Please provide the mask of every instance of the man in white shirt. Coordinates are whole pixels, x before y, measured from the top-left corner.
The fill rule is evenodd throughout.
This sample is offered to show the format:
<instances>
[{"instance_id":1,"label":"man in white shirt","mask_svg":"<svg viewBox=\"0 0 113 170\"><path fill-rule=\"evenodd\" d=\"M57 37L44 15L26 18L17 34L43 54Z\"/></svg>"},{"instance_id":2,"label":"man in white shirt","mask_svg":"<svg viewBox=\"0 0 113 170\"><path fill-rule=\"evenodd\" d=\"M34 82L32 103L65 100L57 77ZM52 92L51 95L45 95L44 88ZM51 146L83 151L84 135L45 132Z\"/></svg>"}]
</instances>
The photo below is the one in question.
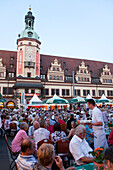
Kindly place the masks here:
<instances>
[{"instance_id":1,"label":"man in white shirt","mask_svg":"<svg viewBox=\"0 0 113 170\"><path fill-rule=\"evenodd\" d=\"M93 99L89 99L87 102L87 104L90 110L91 108L92 110L92 123L94 135L94 148L97 149L95 148L100 147L102 146L106 149L108 146L105 134L104 123L102 113L95 105L95 101Z\"/></svg>"},{"instance_id":2,"label":"man in white shirt","mask_svg":"<svg viewBox=\"0 0 113 170\"><path fill-rule=\"evenodd\" d=\"M91 154L88 153L91 151L92 151L92 149L89 145L85 139L86 131L85 126L81 125L80 125L78 126L77 126L75 130L75 134L71 140L69 146L70 151L73 156L75 161L78 164L76 165L81 165L86 163L90 163L93 162L93 158L94 159Z\"/></svg>"},{"instance_id":3,"label":"man in white shirt","mask_svg":"<svg viewBox=\"0 0 113 170\"><path fill-rule=\"evenodd\" d=\"M38 129L34 131L34 135L32 136L34 136L35 146L37 149L37 143L42 140L45 139L49 139L50 137L50 133L46 128L47 126L45 120L42 120L40 123L40 128L38 128Z\"/></svg>"}]
</instances>

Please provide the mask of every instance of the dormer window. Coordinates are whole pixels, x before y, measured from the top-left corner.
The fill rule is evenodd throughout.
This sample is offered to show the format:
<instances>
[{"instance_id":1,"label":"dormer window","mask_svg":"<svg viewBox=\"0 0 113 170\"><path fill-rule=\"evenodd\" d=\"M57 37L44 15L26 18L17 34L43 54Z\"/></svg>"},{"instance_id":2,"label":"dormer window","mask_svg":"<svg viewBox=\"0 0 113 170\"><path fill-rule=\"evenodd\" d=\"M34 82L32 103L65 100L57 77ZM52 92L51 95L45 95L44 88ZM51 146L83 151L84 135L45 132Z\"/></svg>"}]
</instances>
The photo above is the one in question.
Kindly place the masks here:
<instances>
[{"instance_id":1,"label":"dormer window","mask_svg":"<svg viewBox=\"0 0 113 170\"><path fill-rule=\"evenodd\" d=\"M53 63L52 61L50 68L48 68L47 79L50 81L54 80L55 81L62 81L60 80L64 81L64 70L62 70L61 66L62 65L58 63L58 59L56 58L55 58ZM60 78L61 75L62 78Z\"/></svg>"},{"instance_id":2,"label":"dormer window","mask_svg":"<svg viewBox=\"0 0 113 170\"><path fill-rule=\"evenodd\" d=\"M32 37L33 33L32 32L28 32L28 37Z\"/></svg>"},{"instance_id":3,"label":"dormer window","mask_svg":"<svg viewBox=\"0 0 113 170\"><path fill-rule=\"evenodd\" d=\"M14 59L14 57L11 57L10 60L13 61Z\"/></svg>"},{"instance_id":4,"label":"dormer window","mask_svg":"<svg viewBox=\"0 0 113 170\"><path fill-rule=\"evenodd\" d=\"M83 73L83 70L80 70L80 73Z\"/></svg>"},{"instance_id":5,"label":"dormer window","mask_svg":"<svg viewBox=\"0 0 113 170\"><path fill-rule=\"evenodd\" d=\"M31 45L31 42L29 42L29 45Z\"/></svg>"},{"instance_id":6,"label":"dormer window","mask_svg":"<svg viewBox=\"0 0 113 170\"><path fill-rule=\"evenodd\" d=\"M13 68L15 66L12 64L10 64L10 68Z\"/></svg>"}]
</instances>

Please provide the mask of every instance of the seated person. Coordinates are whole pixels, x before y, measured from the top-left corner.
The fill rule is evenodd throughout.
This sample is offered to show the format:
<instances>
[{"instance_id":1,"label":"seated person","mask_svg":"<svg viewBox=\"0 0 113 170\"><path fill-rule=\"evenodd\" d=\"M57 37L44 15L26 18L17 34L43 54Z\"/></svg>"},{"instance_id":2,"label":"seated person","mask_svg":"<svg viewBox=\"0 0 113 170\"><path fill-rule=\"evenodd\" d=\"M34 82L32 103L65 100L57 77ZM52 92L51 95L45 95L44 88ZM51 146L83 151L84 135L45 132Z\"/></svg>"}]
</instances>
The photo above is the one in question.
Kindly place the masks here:
<instances>
[{"instance_id":1,"label":"seated person","mask_svg":"<svg viewBox=\"0 0 113 170\"><path fill-rule=\"evenodd\" d=\"M45 128L47 128L47 124L46 124L45 120L41 120L40 123L40 128L38 128L38 129L34 131L34 135L33 136L35 142L35 146L37 149L37 143L42 140L45 139L49 139L50 137L50 132Z\"/></svg>"},{"instance_id":2,"label":"seated person","mask_svg":"<svg viewBox=\"0 0 113 170\"><path fill-rule=\"evenodd\" d=\"M29 127L28 134L32 139L34 132L34 131L38 129L39 127L39 122L38 121L34 121L32 126Z\"/></svg>"},{"instance_id":3,"label":"seated person","mask_svg":"<svg viewBox=\"0 0 113 170\"><path fill-rule=\"evenodd\" d=\"M53 127L54 131L51 135L51 139L55 144L56 142L57 141L61 139L66 139L66 135L64 131L61 131L61 127L60 123L56 122Z\"/></svg>"},{"instance_id":4,"label":"seated person","mask_svg":"<svg viewBox=\"0 0 113 170\"><path fill-rule=\"evenodd\" d=\"M21 155L20 153L16 160L16 163L19 168L19 170L22 169L29 170L33 170L33 167L35 163L37 160L33 155L35 150L35 145L32 139L28 138L26 139L24 139L21 144Z\"/></svg>"},{"instance_id":5,"label":"seated person","mask_svg":"<svg viewBox=\"0 0 113 170\"><path fill-rule=\"evenodd\" d=\"M70 151L73 156L75 161L78 164L76 165L80 165L93 162L93 158L94 159L91 154L88 153L91 151L92 151L92 149L89 145L85 139L86 131L85 126L81 125L78 125L75 130L75 134L71 140L69 146Z\"/></svg>"},{"instance_id":6,"label":"seated person","mask_svg":"<svg viewBox=\"0 0 113 170\"><path fill-rule=\"evenodd\" d=\"M108 138L108 142L111 143L109 144L113 146L113 129L112 129Z\"/></svg>"},{"instance_id":7,"label":"seated person","mask_svg":"<svg viewBox=\"0 0 113 170\"><path fill-rule=\"evenodd\" d=\"M12 123L16 123L17 129L18 132L19 128L19 123L14 115L12 118L12 122L11 120L10 125Z\"/></svg>"},{"instance_id":8,"label":"seated person","mask_svg":"<svg viewBox=\"0 0 113 170\"><path fill-rule=\"evenodd\" d=\"M10 118L11 117L7 116L5 121L4 122L4 129L7 135L11 134L10 133Z\"/></svg>"},{"instance_id":9,"label":"seated person","mask_svg":"<svg viewBox=\"0 0 113 170\"><path fill-rule=\"evenodd\" d=\"M75 135L75 129L77 126L77 122L76 121L72 121L71 123L71 127L72 127L70 131L69 132L69 136L68 134L67 138L70 139Z\"/></svg>"},{"instance_id":10,"label":"seated person","mask_svg":"<svg viewBox=\"0 0 113 170\"><path fill-rule=\"evenodd\" d=\"M104 154L104 158L105 158L107 164L108 170L113 170L113 146L111 146L111 147L106 149Z\"/></svg>"},{"instance_id":11,"label":"seated person","mask_svg":"<svg viewBox=\"0 0 113 170\"><path fill-rule=\"evenodd\" d=\"M28 138L26 131L28 130L28 124L26 122L22 122L20 125L20 129L14 138L11 145L11 148L13 152L19 152L21 148L21 144L23 140L23 139Z\"/></svg>"},{"instance_id":12,"label":"seated person","mask_svg":"<svg viewBox=\"0 0 113 170\"><path fill-rule=\"evenodd\" d=\"M50 133L50 134L54 132L53 127L54 126L50 125L50 118L48 116L46 119L47 129Z\"/></svg>"},{"instance_id":13,"label":"seated person","mask_svg":"<svg viewBox=\"0 0 113 170\"><path fill-rule=\"evenodd\" d=\"M51 170L53 162L55 161L56 165L58 166L60 170L64 170L63 163L62 165L62 160L59 156L55 156L54 150L54 146L51 144L43 144L39 147L38 152L38 162L35 163L33 170ZM52 168L55 169L57 168Z\"/></svg>"}]
</instances>

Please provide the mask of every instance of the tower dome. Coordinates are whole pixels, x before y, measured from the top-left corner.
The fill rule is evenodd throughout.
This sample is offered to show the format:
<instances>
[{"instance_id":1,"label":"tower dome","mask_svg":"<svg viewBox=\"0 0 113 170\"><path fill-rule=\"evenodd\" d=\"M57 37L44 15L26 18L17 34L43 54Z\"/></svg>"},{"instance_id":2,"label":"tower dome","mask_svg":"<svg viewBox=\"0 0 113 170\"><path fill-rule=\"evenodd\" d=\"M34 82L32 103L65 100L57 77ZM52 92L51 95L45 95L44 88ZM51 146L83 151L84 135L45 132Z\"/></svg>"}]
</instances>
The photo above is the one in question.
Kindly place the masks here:
<instances>
[{"instance_id":1,"label":"tower dome","mask_svg":"<svg viewBox=\"0 0 113 170\"><path fill-rule=\"evenodd\" d=\"M22 33L18 35L18 39L25 38L30 38L34 39L39 40L39 36L38 35L34 30L34 22L35 18L32 14L30 7L29 10L27 14L26 16L25 14L25 29L21 32Z\"/></svg>"}]
</instances>

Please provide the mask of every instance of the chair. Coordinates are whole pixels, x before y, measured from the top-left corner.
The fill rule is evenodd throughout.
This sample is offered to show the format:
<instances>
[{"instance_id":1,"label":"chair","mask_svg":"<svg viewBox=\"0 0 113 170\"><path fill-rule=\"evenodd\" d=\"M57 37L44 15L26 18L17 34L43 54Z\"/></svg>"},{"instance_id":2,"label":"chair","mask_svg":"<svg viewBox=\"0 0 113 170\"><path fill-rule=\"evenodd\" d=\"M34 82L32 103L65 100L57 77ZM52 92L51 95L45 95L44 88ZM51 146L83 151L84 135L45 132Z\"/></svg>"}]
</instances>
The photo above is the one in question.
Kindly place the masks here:
<instances>
[{"instance_id":1,"label":"chair","mask_svg":"<svg viewBox=\"0 0 113 170\"><path fill-rule=\"evenodd\" d=\"M19 170L19 167L16 162L16 170Z\"/></svg>"},{"instance_id":2,"label":"chair","mask_svg":"<svg viewBox=\"0 0 113 170\"><path fill-rule=\"evenodd\" d=\"M46 143L54 145L54 142L49 139L44 139L40 141L37 143L37 148L38 148L44 143Z\"/></svg>"},{"instance_id":3,"label":"chair","mask_svg":"<svg viewBox=\"0 0 113 170\"><path fill-rule=\"evenodd\" d=\"M17 124L15 122L11 122L10 125L10 132L11 130L10 135L13 136L17 133Z\"/></svg>"},{"instance_id":4,"label":"chair","mask_svg":"<svg viewBox=\"0 0 113 170\"><path fill-rule=\"evenodd\" d=\"M62 124L61 125L61 131L64 131L66 134L67 125L68 124L64 123Z\"/></svg>"},{"instance_id":5,"label":"chair","mask_svg":"<svg viewBox=\"0 0 113 170\"><path fill-rule=\"evenodd\" d=\"M7 135L5 133L5 139L8 149L9 150L12 161L10 164L10 169L13 170L13 169L15 165L15 161L18 156L19 152L14 152L12 151L7 139ZM14 165L13 166L13 164L14 164Z\"/></svg>"},{"instance_id":6,"label":"chair","mask_svg":"<svg viewBox=\"0 0 113 170\"><path fill-rule=\"evenodd\" d=\"M59 139L61 140L56 141L56 154L60 156L61 156L62 160L63 158L63 163L65 168L69 167L70 163L69 158L70 154L69 147L69 140L63 139Z\"/></svg>"}]
</instances>

